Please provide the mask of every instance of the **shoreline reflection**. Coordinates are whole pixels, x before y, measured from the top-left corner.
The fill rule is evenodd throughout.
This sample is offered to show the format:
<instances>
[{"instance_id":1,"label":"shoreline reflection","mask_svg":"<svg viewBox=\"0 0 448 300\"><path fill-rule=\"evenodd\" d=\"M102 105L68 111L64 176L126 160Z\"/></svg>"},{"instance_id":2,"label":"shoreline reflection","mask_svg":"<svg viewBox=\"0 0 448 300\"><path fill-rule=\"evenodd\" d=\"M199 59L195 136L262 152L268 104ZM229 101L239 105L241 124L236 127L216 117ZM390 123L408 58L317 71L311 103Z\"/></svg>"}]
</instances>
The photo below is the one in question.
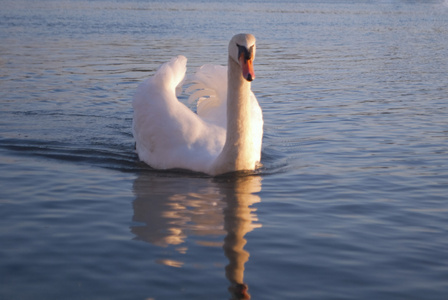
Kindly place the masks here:
<instances>
[{"instance_id":1,"label":"shoreline reflection","mask_svg":"<svg viewBox=\"0 0 448 300\"><path fill-rule=\"evenodd\" d=\"M163 177L143 173L138 176L134 183L134 193L136 197L133 203L134 214L133 221L140 224L131 226L131 232L140 240L162 247L174 246L177 252L184 254L189 250L185 242L190 237L205 239L196 243L202 246L222 246L224 253L228 260L228 264L225 268L225 275L230 284L229 289L233 299L250 299L247 286L244 282L244 266L251 254L243 248L247 242L244 236L255 228L261 227L255 213L256 209L250 206L260 201L260 197L255 194L261 190L261 176L245 176L225 177L216 179L208 178L195 178ZM184 262L167 259L161 259L156 262L173 267L182 267ZM206 239L220 237L224 236L223 243L210 242Z\"/></svg>"}]
</instances>

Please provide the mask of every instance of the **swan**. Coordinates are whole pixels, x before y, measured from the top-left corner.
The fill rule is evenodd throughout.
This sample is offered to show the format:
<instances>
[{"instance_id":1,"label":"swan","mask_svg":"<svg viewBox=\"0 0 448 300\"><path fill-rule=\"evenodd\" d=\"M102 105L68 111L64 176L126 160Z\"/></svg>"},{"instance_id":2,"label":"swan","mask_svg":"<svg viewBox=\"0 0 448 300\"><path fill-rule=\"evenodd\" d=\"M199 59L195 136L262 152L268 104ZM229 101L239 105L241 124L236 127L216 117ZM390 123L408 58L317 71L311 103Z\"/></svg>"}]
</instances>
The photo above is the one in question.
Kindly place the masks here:
<instances>
[{"instance_id":1,"label":"swan","mask_svg":"<svg viewBox=\"0 0 448 300\"><path fill-rule=\"evenodd\" d=\"M231 40L228 47L228 66L204 65L188 80L193 84L185 92L193 92L188 101L197 100L197 114L177 99L185 79L187 58L180 55L161 65L154 75L139 85L132 101L133 111L133 133L136 144L136 149L139 159L155 169L185 169L214 176L235 171L255 170L260 164L263 124L262 111L256 98L251 89L251 83L255 77L253 66L256 51L255 38L252 34L237 34Z\"/></svg>"}]
</instances>

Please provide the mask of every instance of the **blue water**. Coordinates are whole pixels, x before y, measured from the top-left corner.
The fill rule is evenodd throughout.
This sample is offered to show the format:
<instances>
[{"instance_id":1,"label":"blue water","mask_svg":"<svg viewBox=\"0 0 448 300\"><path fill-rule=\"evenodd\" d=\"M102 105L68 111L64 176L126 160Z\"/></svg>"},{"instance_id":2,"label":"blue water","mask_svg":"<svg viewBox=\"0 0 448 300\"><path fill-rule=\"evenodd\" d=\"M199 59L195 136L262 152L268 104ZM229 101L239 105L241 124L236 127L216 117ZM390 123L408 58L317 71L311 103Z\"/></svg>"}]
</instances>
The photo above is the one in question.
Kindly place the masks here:
<instances>
[{"instance_id":1,"label":"blue water","mask_svg":"<svg viewBox=\"0 0 448 300\"><path fill-rule=\"evenodd\" d=\"M99 1L3 0L0 13L0 299L242 299L248 292L253 299L448 299L448 1L378 1L225 1ZM188 172L154 170L139 161L133 149L131 100L138 84L153 73L160 64L181 53L188 58L188 72L205 63L226 64L228 39L238 32L252 32L257 38L256 79L252 86L263 110L265 123L262 156L263 167L255 173L214 178Z\"/></svg>"}]
</instances>

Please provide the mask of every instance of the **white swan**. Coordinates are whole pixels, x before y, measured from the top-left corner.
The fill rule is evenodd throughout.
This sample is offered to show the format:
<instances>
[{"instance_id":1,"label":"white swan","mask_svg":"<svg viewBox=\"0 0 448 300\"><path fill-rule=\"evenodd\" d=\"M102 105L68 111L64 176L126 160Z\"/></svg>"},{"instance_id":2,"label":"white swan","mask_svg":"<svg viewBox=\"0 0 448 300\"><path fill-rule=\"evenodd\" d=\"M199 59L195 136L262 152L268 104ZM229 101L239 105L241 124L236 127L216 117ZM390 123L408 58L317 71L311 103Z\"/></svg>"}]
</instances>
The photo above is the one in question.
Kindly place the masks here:
<instances>
[{"instance_id":1,"label":"white swan","mask_svg":"<svg viewBox=\"0 0 448 300\"><path fill-rule=\"evenodd\" d=\"M255 170L260 162L263 127L262 112L257 100L251 90L251 82L255 77L253 69L253 62L255 55L255 37L249 34L238 34L231 39L228 50L229 54L228 67L206 65L200 68L191 80L196 83L186 91L196 90L190 98L198 98L197 115L177 99L176 92L181 85L185 76L187 59L183 56L179 56L164 64L159 68L154 76L148 79L139 86L133 100L133 132L136 143L136 149L140 159L155 169L167 169L180 168L215 175L242 170Z\"/></svg>"}]
</instances>

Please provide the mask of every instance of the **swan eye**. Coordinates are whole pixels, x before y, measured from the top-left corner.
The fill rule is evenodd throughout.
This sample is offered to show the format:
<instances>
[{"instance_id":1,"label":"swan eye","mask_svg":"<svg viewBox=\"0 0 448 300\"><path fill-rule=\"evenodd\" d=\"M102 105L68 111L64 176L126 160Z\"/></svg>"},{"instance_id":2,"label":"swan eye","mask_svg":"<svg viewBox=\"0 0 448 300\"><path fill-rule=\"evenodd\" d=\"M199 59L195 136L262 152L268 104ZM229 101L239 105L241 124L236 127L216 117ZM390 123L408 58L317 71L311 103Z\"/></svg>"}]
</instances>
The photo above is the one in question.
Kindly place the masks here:
<instances>
[{"instance_id":1,"label":"swan eye","mask_svg":"<svg viewBox=\"0 0 448 300\"><path fill-rule=\"evenodd\" d=\"M238 48L238 57L242 57L240 56L244 54L244 58L247 60L250 60L252 58L254 46L251 46L249 49L249 50L244 46L242 46L238 44L236 44Z\"/></svg>"}]
</instances>

